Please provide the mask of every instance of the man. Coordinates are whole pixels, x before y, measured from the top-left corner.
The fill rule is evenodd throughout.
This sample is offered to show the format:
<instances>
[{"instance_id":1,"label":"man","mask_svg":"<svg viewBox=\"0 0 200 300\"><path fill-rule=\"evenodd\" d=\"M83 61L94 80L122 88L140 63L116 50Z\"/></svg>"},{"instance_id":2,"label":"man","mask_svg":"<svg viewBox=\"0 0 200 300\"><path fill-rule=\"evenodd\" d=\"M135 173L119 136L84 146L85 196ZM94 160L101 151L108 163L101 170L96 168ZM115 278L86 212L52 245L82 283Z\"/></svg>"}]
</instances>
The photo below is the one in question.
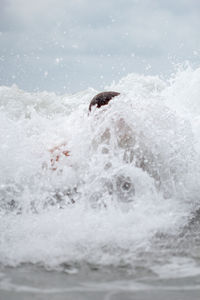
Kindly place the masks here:
<instances>
[{"instance_id":1,"label":"man","mask_svg":"<svg viewBox=\"0 0 200 300\"><path fill-rule=\"evenodd\" d=\"M89 108L89 112L91 112L93 106L95 106L98 108L100 108L102 106L107 105L112 98L117 96L121 94L120 93L112 91L106 91L108 92L104 92L100 93L93 97L90 103ZM52 170L56 170L57 169L55 165L59 160L61 155L69 156L70 155L68 150L64 149L66 145L67 144L62 144L60 145L55 147L49 150L52 155L51 162Z\"/></svg>"}]
</instances>

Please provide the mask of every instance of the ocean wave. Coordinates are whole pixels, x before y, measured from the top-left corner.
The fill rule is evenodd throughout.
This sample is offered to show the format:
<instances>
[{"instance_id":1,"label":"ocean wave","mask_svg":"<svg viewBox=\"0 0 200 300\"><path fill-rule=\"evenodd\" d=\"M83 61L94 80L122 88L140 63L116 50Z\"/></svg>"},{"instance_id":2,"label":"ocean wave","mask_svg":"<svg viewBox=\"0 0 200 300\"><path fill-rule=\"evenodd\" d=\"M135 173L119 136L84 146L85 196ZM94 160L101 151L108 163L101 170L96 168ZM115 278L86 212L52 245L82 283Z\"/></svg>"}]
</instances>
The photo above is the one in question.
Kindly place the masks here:
<instances>
[{"instance_id":1,"label":"ocean wave","mask_svg":"<svg viewBox=\"0 0 200 300\"><path fill-rule=\"evenodd\" d=\"M98 91L91 89L72 95L57 95L53 93L27 93L16 86L0 88L0 136L1 140L0 161L0 263L7 265L16 265L25 262L56 266L67 262L109 264L131 264L140 252L149 249L153 238L158 234L178 234L190 221L194 213L199 207L199 196L200 186L198 181L199 173L199 121L200 71L189 69L179 72L167 81L155 76L145 76L131 74L107 88L121 93L105 107L95 109L88 115L89 102ZM51 149L58 145L62 145L62 149L70 152L68 157L59 152L60 160L53 159Z\"/></svg>"}]
</instances>

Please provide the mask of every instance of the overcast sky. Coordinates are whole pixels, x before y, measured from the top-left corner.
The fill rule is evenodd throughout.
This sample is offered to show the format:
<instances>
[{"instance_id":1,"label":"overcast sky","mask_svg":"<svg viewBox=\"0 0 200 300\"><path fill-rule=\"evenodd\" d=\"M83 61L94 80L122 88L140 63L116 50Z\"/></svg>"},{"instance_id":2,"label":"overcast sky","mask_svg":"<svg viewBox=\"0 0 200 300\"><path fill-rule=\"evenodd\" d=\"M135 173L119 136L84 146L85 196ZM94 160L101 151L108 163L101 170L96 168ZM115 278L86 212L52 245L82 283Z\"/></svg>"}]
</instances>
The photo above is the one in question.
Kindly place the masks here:
<instances>
[{"instance_id":1,"label":"overcast sky","mask_svg":"<svg viewBox=\"0 0 200 300\"><path fill-rule=\"evenodd\" d=\"M21 88L28 91L45 90L59 92L76 92L91 86L98 90L130 73L166 75L173 71L174 63L181 63L186 60L198 67L200 59L200 0L0 0L0 85L10 85L15 83Z\"/></svg>"}]
</instances>

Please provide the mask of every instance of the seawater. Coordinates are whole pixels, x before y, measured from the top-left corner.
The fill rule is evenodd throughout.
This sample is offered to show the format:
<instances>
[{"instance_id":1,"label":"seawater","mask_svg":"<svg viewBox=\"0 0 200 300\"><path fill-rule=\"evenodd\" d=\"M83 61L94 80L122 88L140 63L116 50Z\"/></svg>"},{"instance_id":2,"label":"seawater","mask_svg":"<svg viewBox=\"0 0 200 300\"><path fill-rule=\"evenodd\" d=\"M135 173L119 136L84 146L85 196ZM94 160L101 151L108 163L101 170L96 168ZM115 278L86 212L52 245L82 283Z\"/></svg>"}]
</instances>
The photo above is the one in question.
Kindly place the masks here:
<instances>
[{"instance_id":1,"label":"seawater","mask_svg":"<svg viewBox=\"0 0 200 300\"><path fill-rule=\"evenodd\" d=\"M25 263L39 265L49 270L64 270L69 273L78 272L84 265L100 268L125 268L133 275L142 272L160 277L174 277L200 275L198 226L199 222L198 214L200 206L200 141L199 137L200 115L200 69L188 68L177 72L167 79L162 79L158 76L143 76L136 74L131 74L104 89L120 92L120 96L112 99L108 106L93 110L88 114L89 101L99 92L91 88L73 95L58 95L46 92L28 93L15 86L0 86L0 260L1 266L17 267ZM49 150L63 143L62 150L70 150L70 156L64 156L60 150L60 160L52 167L52 154Z\"/></svg>"}]
</instances>

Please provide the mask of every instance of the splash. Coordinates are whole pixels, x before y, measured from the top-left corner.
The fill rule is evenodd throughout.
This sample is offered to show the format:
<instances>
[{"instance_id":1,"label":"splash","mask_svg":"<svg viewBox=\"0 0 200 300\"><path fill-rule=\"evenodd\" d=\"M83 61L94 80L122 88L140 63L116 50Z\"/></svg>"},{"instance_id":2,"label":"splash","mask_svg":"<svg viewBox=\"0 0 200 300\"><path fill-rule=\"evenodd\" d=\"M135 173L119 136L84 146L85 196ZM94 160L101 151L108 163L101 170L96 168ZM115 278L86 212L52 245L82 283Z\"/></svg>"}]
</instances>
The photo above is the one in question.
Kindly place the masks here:
<instances>
[{"instance_id":1,"label":"splash","mask_svg":"<svg viewBox=\"0 0 200 300\"><path fill-rule=\"evenodd\" d=\"M199 185L198 181L199 171L199 107L198 98L200 94L200 70L187 69L182 71L165 81L157 77L131 74L108 88L121 93L108 106L95 109L88 115L88 109L90 101L97 91L90 89L74 95L59 96L52 93L27 93L15 87L0 87L0 135L1 139L0 166L0 262L5 265L17 265L25 262L42 264L46 266L56 267L68 263L88 263L104 265L133 264L141 252L150 251L155 236L173 233L177 236L188 223L199 206ZM49 150L62 143L64 151L69 151L69 157L59 152L60 157L52 168L52 154Z\"/></svg>"}]
</instances>

